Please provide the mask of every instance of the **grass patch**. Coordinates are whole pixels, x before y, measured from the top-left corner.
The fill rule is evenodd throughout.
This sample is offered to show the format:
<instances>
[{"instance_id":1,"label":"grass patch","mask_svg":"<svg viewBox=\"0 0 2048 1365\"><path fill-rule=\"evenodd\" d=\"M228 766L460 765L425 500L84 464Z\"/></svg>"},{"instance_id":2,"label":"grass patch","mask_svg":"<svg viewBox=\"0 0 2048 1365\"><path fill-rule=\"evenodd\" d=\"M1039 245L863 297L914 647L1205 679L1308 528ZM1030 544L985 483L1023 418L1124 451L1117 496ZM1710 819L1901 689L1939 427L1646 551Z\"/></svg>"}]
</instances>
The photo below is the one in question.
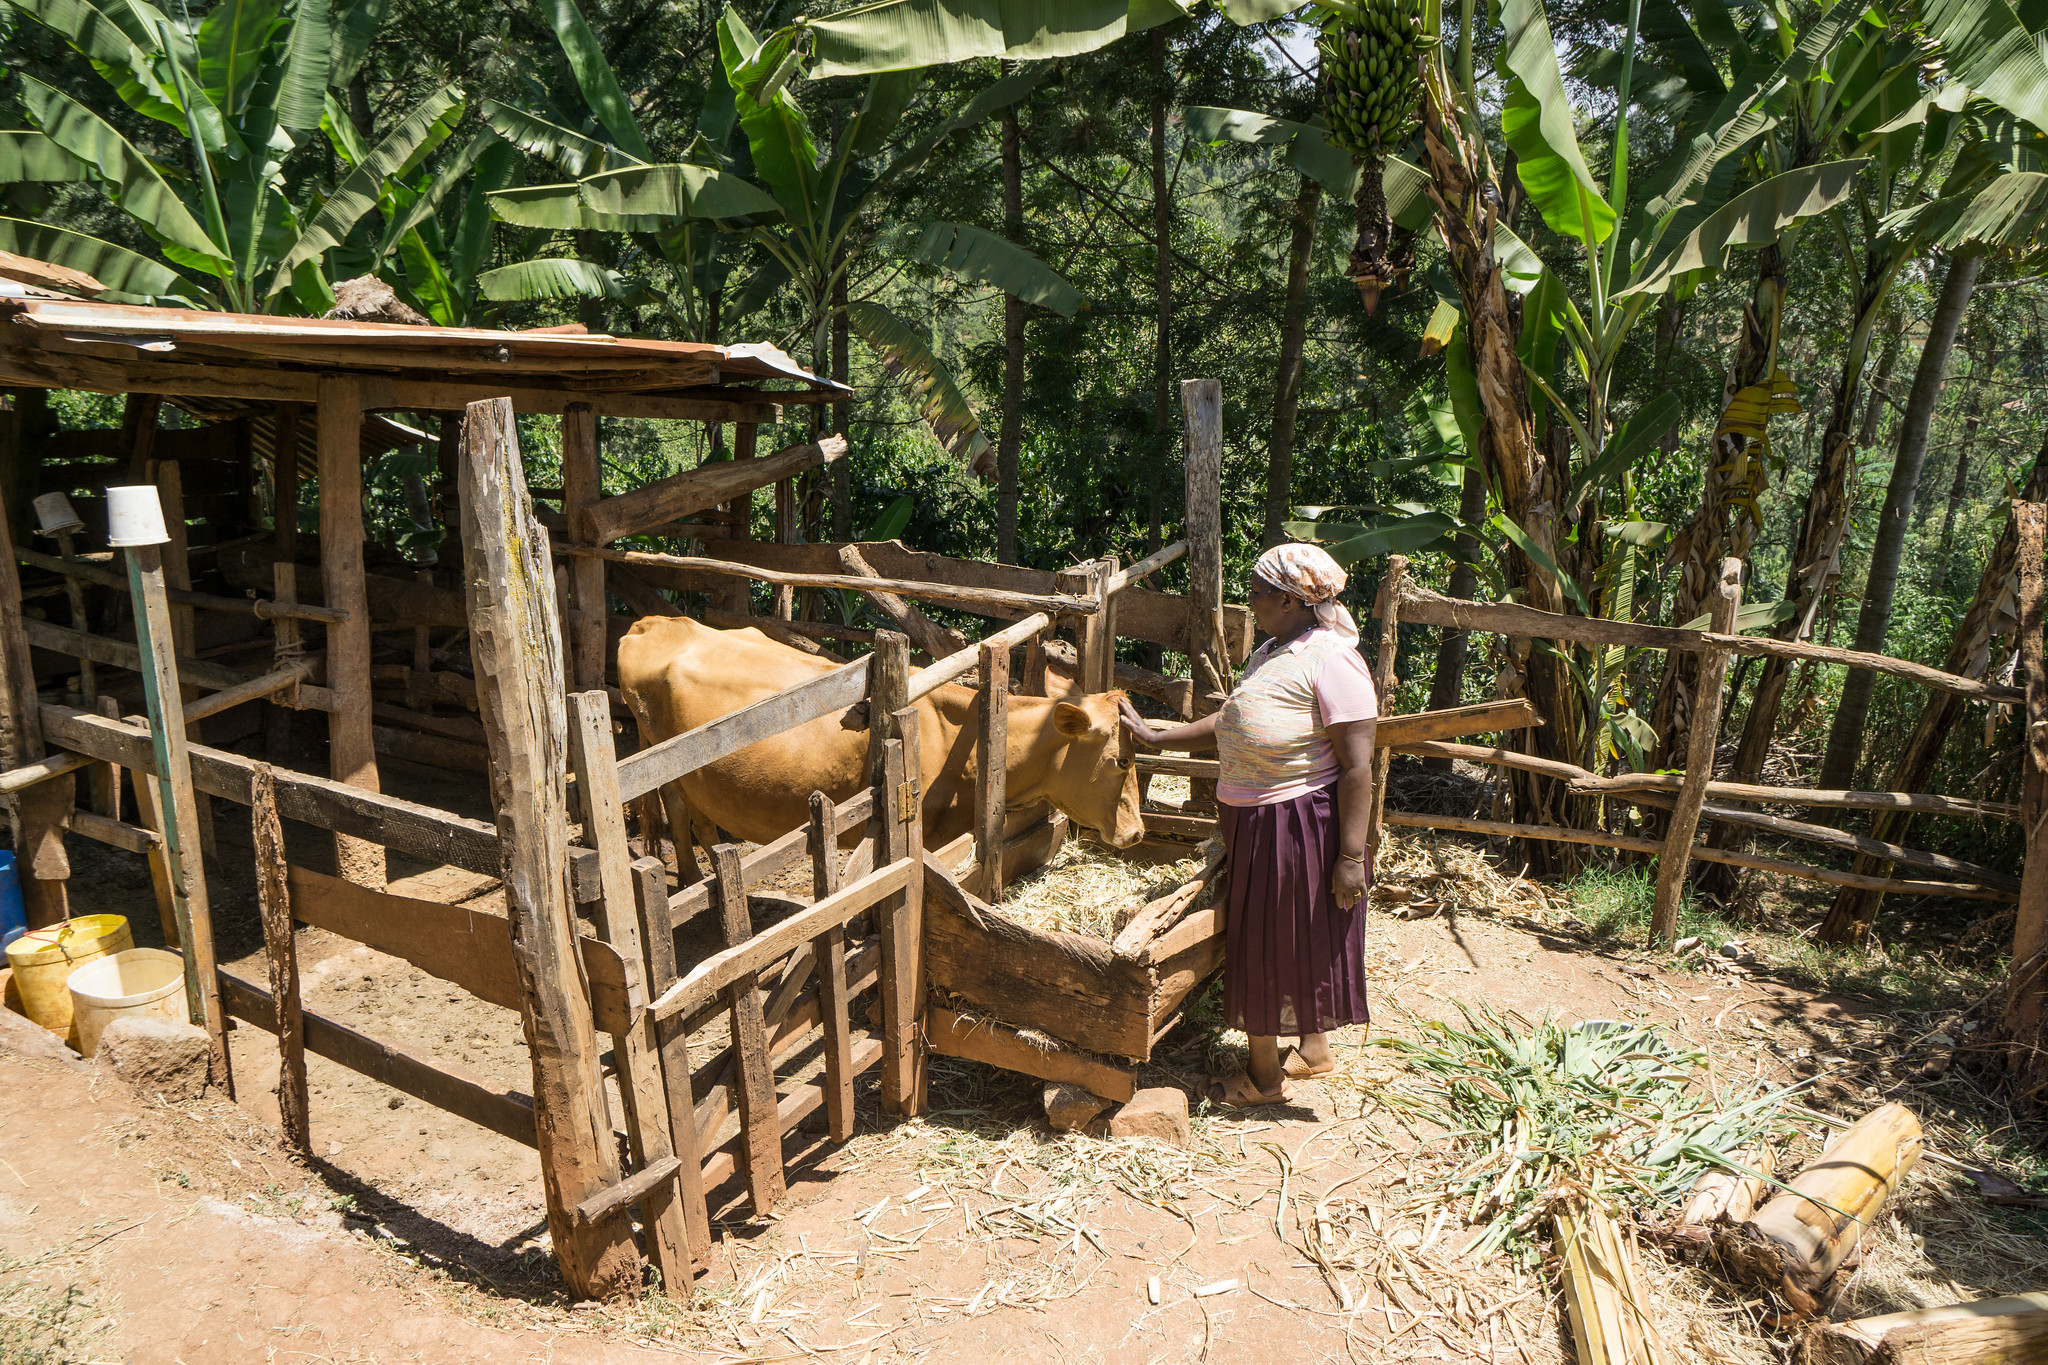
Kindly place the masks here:
<instances>
[{"instance_id":1,"label":"grass patch","mask_svg":"<svg viewBox=\"0 0 2048 1365\"><path fill-rule=\"evenodd\" d=\"M1587 927L1598 942L1643 947L1651 946L1650 930L1655 899L1655 879L1648 869L1631 867L1611 868L1594 864L1583 868L1563 884L1573 912ZM1677 937L1700 937L1711 951L1725 942L1748 937L1717 914L1702 909L1689 893L1680 899Z\"/></svg>"}]
</instances>

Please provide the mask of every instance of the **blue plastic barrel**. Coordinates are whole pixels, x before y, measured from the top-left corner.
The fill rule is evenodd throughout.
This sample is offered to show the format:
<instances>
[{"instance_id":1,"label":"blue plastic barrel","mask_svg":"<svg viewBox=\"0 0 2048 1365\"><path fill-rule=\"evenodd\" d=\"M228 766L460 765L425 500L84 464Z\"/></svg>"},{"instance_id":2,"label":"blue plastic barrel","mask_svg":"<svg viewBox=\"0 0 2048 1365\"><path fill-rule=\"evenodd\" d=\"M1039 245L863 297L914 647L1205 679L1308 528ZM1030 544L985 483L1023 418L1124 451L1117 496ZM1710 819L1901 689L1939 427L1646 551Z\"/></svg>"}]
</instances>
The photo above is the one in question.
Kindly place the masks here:
<instances>
[{"instance_id":1,"label":"blue plastic barrel","mask_svg":"<svg viewBox=\"0 0 2048 1365\"><path fill-rule=\"evenodd\" d=\"M25 904L18 877L15 854L11 851L0 851L0 951L27 931Z\"/></svg>"}]
</instances>

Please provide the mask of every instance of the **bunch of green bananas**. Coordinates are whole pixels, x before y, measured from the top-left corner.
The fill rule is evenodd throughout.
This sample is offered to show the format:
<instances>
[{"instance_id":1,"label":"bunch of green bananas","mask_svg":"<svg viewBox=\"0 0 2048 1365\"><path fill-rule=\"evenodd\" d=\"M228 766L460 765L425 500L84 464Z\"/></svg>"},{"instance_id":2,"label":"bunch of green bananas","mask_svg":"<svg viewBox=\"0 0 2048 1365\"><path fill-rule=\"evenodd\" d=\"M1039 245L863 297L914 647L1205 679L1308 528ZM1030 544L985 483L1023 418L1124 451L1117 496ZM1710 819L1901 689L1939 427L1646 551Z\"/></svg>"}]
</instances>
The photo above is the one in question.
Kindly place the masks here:
<instances>
[{"instance_id":1,"label":"bunch of green bananas","mask_svg":"<svg viewBox=\"0 0 2048 1365\"><path fill-rule=\"evenodd\" d=\"M1414 126L1419 95L1419 53L1424 44L1422 0L1354 0L1326 18L1319 41L1325 115L1334 143L1368 163L1407 139Z\"/></svg>"}]
</instances>

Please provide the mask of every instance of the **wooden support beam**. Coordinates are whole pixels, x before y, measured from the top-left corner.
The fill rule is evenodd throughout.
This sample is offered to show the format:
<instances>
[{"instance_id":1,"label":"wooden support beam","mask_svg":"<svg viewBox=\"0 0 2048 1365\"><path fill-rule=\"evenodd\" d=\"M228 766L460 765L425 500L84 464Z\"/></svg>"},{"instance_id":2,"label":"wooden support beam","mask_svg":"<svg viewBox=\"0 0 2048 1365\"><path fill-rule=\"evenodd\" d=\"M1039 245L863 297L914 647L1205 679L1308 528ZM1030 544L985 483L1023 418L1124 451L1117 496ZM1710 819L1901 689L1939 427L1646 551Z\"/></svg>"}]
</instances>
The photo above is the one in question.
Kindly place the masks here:
<instances>
[{"instance_id":1,"label":"wooden support beam","mask_svg":"<svg viewBox=\"0 0 2048 1365\"><path fill-rule=\"evenodd\" d=\"M719 461L677 474L621 495L596 502L588 508L587 523L591 529L588 544L600 547L629 534L729 502L754 489L843 457L848 445L842 436L827 436L818 441L793 445L771 455L754 459Z\"/></svg>"},{"instance_id":2,"label":"wooden support beam","mask_svg":"<svg viewBox=\"0 0 2048 1365\"><path fill-rule=\"evenodd\" d=\"M731 1035L739 1066L739 1113L745 1148L748 1192L757 1217L767 1216L786 1195L774 1079L758 990L757 962L750 966L742 959L753 936L738 848L722 843L713 850L714 884L727 952L711 960L737 953L731 960L737 969L720 981L731 1018ZM687 1010L674 1002L687 997L691 979L708 979L701 965L649 1007L657 1019Z\"/></svg>"},{"instance_id":3,"label":"wooden support beam","mask_svg":"<svg viewBox=\"0 0 2048 1365\"><path fill-rule=\"evenodd\" d=\"M1382 717L1376 722L1371 803L1366 836L1368 868L1377 851L1384 818L1385 795L1391 768L1392 750L1389 746L1392 741L1380 734L1395 717L1385 715L1396 692L1395 666L1397 661L1400 590L1406 578L1407 558L1401 555L1391 555L1377 597L1375 612L1381 626L1376 665L1373 675Z\"/></svg>"},{"instance_id":4,"label":"wooden support beam","mask_svg":"<svg viewBox=\"0 0 2048 1365\"><path fill-rule=\"evenodd\" d=\"M1189 548L1187 540L1178 540L1164 547L1125 569L1112 571L1104 586L1105 596L1121 594L1126 588L1138 583L1184 556Z\"/></svg>"},{"instance_id":5,"label":"wooden support beam","mask_svg":"<svg viewBox=\"0 0 2048 1365\"><path fill-rule=\"evenodd\" d=\"M2012 943L2011 965L2000 1030L2009 1043L2006 1059L2009 1083L2020 1093L2037 1097L2048 1068L2041 1046L2048 1023L2048 644L2044 644L2044 627L2048 627L2048 584L2044 584L2044 542L2048 542L2048 505L2016 499L2012 507L2018 546L2017 600L2019 648L2024 671L2026 723L2021 791L2024 858Z\"/></svg>"},{"instance_id":6,"label":"wooden support beam","mask_svg":"<svg viewBox=\"0 0 2048 1365\"><path fill-rule=\"evenodd\" d=\"M13 516L20 511L0 493L0 767L17 769L44 759L46 751L34 673L22 609L22 593L12 534ZM28 923L34 929L58 923L70 916L66 882L70 870L61 832L71 804L55 789L18 798L15 804L16 850ZM0 416L13 440L7 447L16 464L23 458L19 449L18 416L10 411Z\"/></svg>"},{"instance_id":7,"label":"wooden support beam","mask_svg":"<svg viewBox=\"0 0 2048 1365\"><path fill-rule=\"evenodd\" d=\"M561 417L563 513L572 537L596 544L591 508L602 500L602 472L597 415L588 403L572 403ZM570 560L568 568L572 602L580 614L568 627L572 682L577 689L603 688L605 681L605 619L607 615L604 562L587 558Z\"/></svg>"},{"instance_id":8,"label":"wooden support beam","mask_svg":"<svg viewBox=\"0 0 2048 1365\"><path fill-rule=\"evenodd\" d=\"M347 611L327 607L259 598L239 598L167 587L166 597L173 605L269 620L288 618L326 623L346 622ZM128 585L121 573L96 563L49 555L18 548L14 553L21 562L62 575L68 580L87 582L126 593ZM74 629L85 630L84 626L75 624Z\"/></svg>"},{"instance_id":9,"label":"wooden support beam","mask_svg":"<svg viewBox=\"0 0 2048 1365\"><path fill-rule=\"evenodd\" d=\"M1713 781L1706 786L1706 800L1780 804L1811 807L1921 812L1961 817L2020 821L2021 813L2018 805L1920 793L1833 790ZM1607 777L1590 775L1570 781L1574 794L1627 796L1636 793L1676 794L1684 783L1681 775L1661 773L1630 773Z\"/></svg>"},{"instance_id":10,"label":"wooden support beam","mask_svg":"<svg viewBox=\"0 0 2048 1365\"><path fill-rule=\"evenodd\" d=\"M1651 925L1652 942L1666 946L1676 939L1679 908L1707 785L1712 780L1729 655L1714 651L1700 661L1693 696L1686 771L1671 814L1659 867ZM1741 597L1741 560L1723 559L1709 612L1713 634L1733 634Z\"/></svg>"},{"instance_id":11,"label":"wooden support beam","mask_svg":"<svg viewBox=\"0 0 2048 1365\"><path fill-rule=\"evenodd\" d=\"M1118 559L1114 554L1103 556L1095 565L1091 587L1101 606L1096 616L1077 623L1086 636L1089 648L1080 652L1085 691L1092 693L1107 692L1115 688L1117 628L1117 597L1109 591L1109 583L1116 575Z\"/></svg>"},{"instance_id":12,"label":"wooden support beam","mask_svg":"<svg viewBox=\"0 0 2048 1365\"><path fill-rule=\"evenodd\" d=\"M878 904L875 914L882 938L883 1073L881 1095L884 1111L909 1116L925 1114L928 1078L922 1024L927 996L923 922L924 876L907 874L904 890ZM890 724L895 736L886 745L881 796L881 829L876 833L877 859L908 864L913 873L923 865L922 798L919 716L914 706L895 710Z\"/></svg>"},{"instance_id":13,"label":"wooden support beam","mask_svg":"<svg viewBox=\"0 0 2048 1365\"><path fill-rule=\"evenodd\" d=\"M523 475L511 402L501 399L470 405L465 414L460 499L471 652L491 759L492 800L497 813L504 882L534 1077L534 1098L549 1226L566 1285L577 1297L610 1297L638 1292L641 1262L626 1220L614 1218L588 1229L574 1226L574 1207L621 1178L599 1067L591 1008L576 970L577 932L568 894L564 669L560 627L550 607L551 575L547 533L534 518Z\"/></svg>"},{"instance_id":14,"label":"wooden support beam","mask_svg":"<svg viewBox=\"0 0 2048 1365\"><path fill-rule=\"evenodd\" d=\"M348 375L322 375L319 380L317 412L321 570L325 604L349 612L349 620L327 626L326 683L335 694L336 708L329 713L329 769L335 779L372 792L380 788L371 718L371 630L364 575L361 437L364 404L360 380ZM386 875L382 850L345 835L335 836L336 864L339 874L360 885L382 888Z\"/></svg>"},{"instance_id":15,"label":"wooden support beam","mask_svg":"<svg viewBox=\"0 0 2048 1365\"><path fill-rule=\"evenodd\" d=\"M208 892L201 856L201 821L180 697L178 670L171 644L173 634L159 548L154 544L126 548L132 598L137 606L137 641L153 751L157 800L185 968L187 1005L191 1019L207 1029L210 1047L210 1078L233 1098L234 1091L217 978Z\"/></svg>"},{"instance_id":16,"label":"wooden support beam","mask_svg":"<svg viewBox=\"0 0 2048 1365\"><path fill-rule=\"evenodd\" d=\"M899 596L881 591L867 591L863 595L888 618L894 627L909 636L914 645L936 660L945 658L968 647L965 638L959 632L933 622L917 608ZM856 544L843 544L838 547L840 565L849 574L861 579L877 580L881 577L867 562Z\"/></svg>"},{"instance_id":17,"label":"wooden support beam","mask_svg":"<svg viewBox=\"0 0 2048 1365\"><path fill-rule=\"evenodd\" d=\"M796 491L796 480L792 477L786 477L776 482L776 542L785 545L793 545L801 540L800 512ZM794 618L794 589L786 585L775 587L772 613L776 619L788 623Z\"/></svg>"},{"instance_id":18,"label":"wooden support beam","mask_svg":"<svg viewBox=\"0 0 2048 1365\"><path fill-rule=\"evenodd\" d=\"M1047 1048L1023 1038L1017 1031L995 1022L934 1005L927 1010L927 1029L933 1051L1048 1080L1078 1084L1101 1098L1121 1102L1130 1100L1135 1092L1135 1070L1083 1053Z\"/></svg>"},{"instance_id":19,"label":"wooden support beam","mask_svg":"<svg viewBox=\"0 0 2048 1365\"><path fill-rule=\"evenodd\" d=\"M265 941L271 997L276 1013L275 1029L279 1047L279 1108L286 1147L304 1160L312 1156L297 952L287 874L287 856L272 774L267 766L258 766L252 780L251 827L259 909Z\"/></svg>"},{"instance_id":20,"label":"wooden support beam","mask_svg":"<svg viewBox=\"0 0 2048 1365\"><path fill-rule=\"evenodd\" d=\"M1010 649L985 643L980 648L981 681L977 721L974 826L976 856L981 872L984 898L992 905L1001 904L1003 883L1002 857L1007 827L1007 773Z\"/></svg>"},{"instance_id":21,"label":"wooden support beam","mask_svg":"<svg viewBox=\"0 0 2048 1365\"><path fill-rule=\"evenodd\" d=\"M825 1090L830 1134L835 1142L849 1141L855 1130L854 1073L844 924L829 926L812 941L820 1020L824 1032ZM838 857L836 809L824 792L813 792L810 798L809 847L813 865L813 903L826 902L839 891L840 869Z\"/></svg>"},{"instance_id":22,"label":"wooden support beam","mask_svg":"<svg viewBox=\"0 0 2048 1365\"><path fill-rule=\"evenodd\" d=\"M272 495L273 535L280 557L288 562L296 559L298 544L299 468L299 433L303 408L297 401L276 404L272 473Z\"/></svg>"}]
</instances>

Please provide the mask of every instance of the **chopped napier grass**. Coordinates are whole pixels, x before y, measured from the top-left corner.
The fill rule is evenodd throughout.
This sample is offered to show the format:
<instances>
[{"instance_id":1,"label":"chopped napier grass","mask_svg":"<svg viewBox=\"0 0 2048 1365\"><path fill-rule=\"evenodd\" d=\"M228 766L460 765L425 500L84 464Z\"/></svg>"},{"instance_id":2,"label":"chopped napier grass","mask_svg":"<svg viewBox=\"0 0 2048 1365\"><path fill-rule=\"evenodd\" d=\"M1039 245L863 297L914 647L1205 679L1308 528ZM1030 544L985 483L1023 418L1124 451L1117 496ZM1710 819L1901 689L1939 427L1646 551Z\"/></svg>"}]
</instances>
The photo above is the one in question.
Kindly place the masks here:
<instances>
[{"instance_id":1,"label":"chopped napier grass","mask_svg":"<svg viewBox=\"0 0 2048 1365\"><path fill-rule=\"evenodd\" d=\"M1672 1206L1712 1167L1756 1174L1734 1154L1759 1149L1792 1131L1779 1108L1792 1091L1734 1087L1717 1095L1708 1081L1705 1053L1674 1047L1658 1025L1567 1025L1547 1018L1525 1032L1491 1009L1463 1007L1465 1027L1420 1020L1418 1041L1386 1037L1375 1042L1401 1055L1409 1067L1387 1098L1398 1110L1438 1125L1452 1135L1454 1171L1439 1182L1437 1195L1480 1232L1467 1243L1466 1252L1479 1257L1503 1248L1522 1264L1534 1263L1547 1214L1591 1201L1631 1208Z\"/></svg>"},{"instance_id":2,"label":"chopped napier grass","mask_svg":"<svg viewBox=\"0 0 2048 1365\"><path fill-rule=\"evenodd\" d=\"M1144 863L1132 861L1092 841L1069 838L1052 860L1006 887L999 910L1006 918L1042 930L1074 933L1109 941L1138 908L1198 875L1204 862L1198 852L1172 863Z\"/></svg>"}]
</instances>

